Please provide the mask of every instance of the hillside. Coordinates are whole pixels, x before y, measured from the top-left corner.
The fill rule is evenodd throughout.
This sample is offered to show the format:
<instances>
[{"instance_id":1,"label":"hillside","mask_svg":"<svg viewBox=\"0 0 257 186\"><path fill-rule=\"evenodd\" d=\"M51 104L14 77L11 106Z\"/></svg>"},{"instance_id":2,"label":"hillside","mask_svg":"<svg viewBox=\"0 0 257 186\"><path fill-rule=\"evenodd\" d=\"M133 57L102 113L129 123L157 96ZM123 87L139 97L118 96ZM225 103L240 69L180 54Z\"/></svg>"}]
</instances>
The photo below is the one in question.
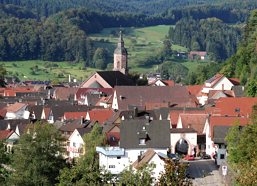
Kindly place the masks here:
<instances>
[{"instance_id":1,"label":"hillside","mask_svg":"<svg viewBox=\"0 0 257 186\"><path fill-rule=\"evenodd\" d=\"M253 10L255 11L252 11L251 15L244 29L244 38L242 42L235 55L234 55L229 59L227 61L224 67L222 68L221 73L224 73L226 76L231 77L240 77L241 82L242 84L247 86L247 92L249 96L257 96L257 38L257 10Z\"/></svg>"}]
</instances>

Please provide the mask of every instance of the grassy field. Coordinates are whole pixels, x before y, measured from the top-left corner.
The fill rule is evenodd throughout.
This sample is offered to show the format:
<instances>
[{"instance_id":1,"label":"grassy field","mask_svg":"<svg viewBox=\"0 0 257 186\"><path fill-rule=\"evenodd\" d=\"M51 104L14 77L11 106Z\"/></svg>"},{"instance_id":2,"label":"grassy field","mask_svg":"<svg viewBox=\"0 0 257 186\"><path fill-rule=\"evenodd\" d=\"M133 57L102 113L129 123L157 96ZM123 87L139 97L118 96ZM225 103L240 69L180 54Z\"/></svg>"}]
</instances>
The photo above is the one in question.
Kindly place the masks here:
<instances>
[{"instance_id":1,"label":"grassy field","mask_svg":"<svg viewBox=\"0 0 257 186\"><path fill-rule=\"evenodd\" d=\"M67 81L69 73L73 79L74 78L80 81L85 79L98 69L86 68L85 70L82 63L74 64L66 62L51 62L36 60L29 61L22 61L4 62L0 62L6 68L10 75L14 75L18 77L22 80L52 80L57 79L63 81ZM127 48L129 56L128 57L128 65L131 71L144 73L157 70L157 66L145 67L139 66L145 59L156 55L163 46L163 41L168 32L170 26L162 25L158 26L147 27L141 28L123 28L124 32L124 37L125 47ZM103 29L101 33L89 35L93 41L95 46L98 47L106 48L112 56L117 44L118 38L117 32L119 31L119 28L109 28L107 29ZM203 64L200 62L183 62L182 64L187 67L190 71L194 71L198 66ZM172 50L183 51L187 51L187 49L183 47L176 45L172 45ZM111 55L110 63L113 63L113 59Z\"/></svg>"},{"instance_id":2,"label":"grassy field","mask_svg":"<svg viewBox=\"0 0 257 186\"><path fill-rule=\"evenodd\" d=\"M10 75L14 75L18 77L22 80L52 80L56 79L64 81L68 81L68 77L70 73L72 79L76 79L80 81L85 79L96 70L94 69L89 68L83 69L82 64L83 63L77 64L73 64L66 62L51 62L36 60L32 60L30 61L22 61L4 62L0 62L0 66L2 64L6 69Z\"/></svg>"},{"instance_id":3,"label":"grassy field","mask_svg":"<svg viewBox=\"0 0 257 186\"><path fill-rule=\"evenodd\" d=\"M167 34L170 26L164 25L158 25L160 26L155 26L140 28L123 28L124 32L123 36L125 44L125 46L128 50L129 58L128 64L131 71L142 72L147 72L155 69L155 66L151 67L143 67L145 68L140 67L141 62L147 58L156 55L163 46L162 42ZM118 36L112 33L119 31L119 28L108 28L97 34L89 35L94 42L97 47L102 47L108 49L110 53L114 53L113 52L116 46L118 40ZM173 44L172 49L180 51L184 51L187 49Z\"/></svg>"}]
</instances>

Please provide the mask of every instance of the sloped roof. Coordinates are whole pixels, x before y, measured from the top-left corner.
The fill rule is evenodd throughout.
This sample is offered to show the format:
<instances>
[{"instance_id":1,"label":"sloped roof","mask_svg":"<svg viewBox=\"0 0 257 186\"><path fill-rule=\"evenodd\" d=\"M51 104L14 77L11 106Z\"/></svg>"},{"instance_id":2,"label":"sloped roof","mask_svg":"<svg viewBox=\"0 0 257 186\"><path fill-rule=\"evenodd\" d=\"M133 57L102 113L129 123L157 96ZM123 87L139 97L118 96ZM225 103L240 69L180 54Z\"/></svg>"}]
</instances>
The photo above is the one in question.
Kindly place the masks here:
<instances>
[{"instance_id":1,"label":"sloped roof","mask_svg":"<svg viewBox=\"0 0 257 186\"><path fill-rule=\"evenodd\" d=\"M127 76L122 73L119 71L99 71L95 72L98 73L111 87L118 86L132 86L136 85L134 81Z\"/></svg>"},{"instance_id":2,"label":"sloped roof","mask_svg":"<svg viewBox=\"0 0 257 186\"><path fill-rule=\"evenodd\" d=\"M85 125L76 123L69 123L62 125L59 129L60 131L67 132L72 132L76 129L81 128L85 128Z\"/></svg>"},{"instance_id":3,"label":"sloped roof","mask_svg":"<svg viewBox=\"0 0 257 186\"><path fill-rule=\"evenodd\" d=\"M235 97L243 97L244 95L244 90L245 90L244 86L236 85L237 86L233 86L232 89L234 92Z\"/></svg>"},{"instance_id":4,"label":"sloped roof","mask_svg":"<svg viewBox=\"0 0 257 186\"><path fill-rule=\"evenodd\" d=\"M178 119L180 114L206 114L206 113L205 109L201 108L190 108L184 107L186 108L178 108L174 109L176 108L171 109L169 115L170 113L170 121L171 125L177 125Z\"/></svg>"},{"instance_id":5,"label":"sloped roof","mask_svg":"<svg viewBox=\"0 0 257 186\"><path fill-rule=\"evenodd\" d=\"M210 83L212 86L216 84L219 80L223 78L225 76L222 74L217 74L215 75L209 79L204 82L206 83Z\"/></svg>"},{"instance_id":6,"label":"sloped roof","mask_svg":"<svg viewBox=\"0 0 257 186\"><path fill-rule=\"evenodd\" d=\"M203 88L203 85L188 85L187 88L189 92L191 95L195 95L196 97L199 96L200 96L202 88Z\"/></svg>"},{"instance_id":7,"label":"sloped roof","mask_svg":"<svg viewBox=\"0 0 257 186\"><path fill-rule=\"evenodd\" d=\"M92 128L77 128L77 130L79 133L82 138L85 134L86 134L91 132L92 130Z\"/></svg>"},{"instance_id":8,"label":"sloped roof","mask_svg":"<svg viewBox=\"0 0 257 186\"><path fill-rule=\"evenodd\" d=\"M197 133L197 131L195 129L191 128L171 128L170 131L170 133Z\"/></svg>"},{"instance_id":9,"label":"sloped roof","mask_svg":"<svg viewBox=\"0 0 257 186\"><path fill-rule=\"evenodd\" d=\"M228 132L231 127L232 126L214 126L213 129L213 140L215 144L226 144L225 137L226 137Z\"/></svg>"},{"instance_id":10,"label":"sloped roof","mask_svg":"<svg viewBox=\"0 0 257 186\"><path fill-rule=\"evenodd\" d=\"M207 119L208 117L208 115L206 114L180 114L180 116L182 123L183 128L192 128L197 131L198 136L199 135L203 134L204 127Z\"/></svg>"},{"instance_id":11,"label":"sloped roof","mask_svg":"<svg viewBox=\"0 0 257 186\"><path fill-rule=\"evenodd\" d=\"M196 55L203 56L207 55L207 52L205 51L190 51L189 55Z\"/></svg>"},{"instance_id":12,"label":"sloped roof","mask_svg":"<svg viewBox=\"0 0 257 186\"><path fill-rule=\"evenodd\" d=\"M216 104L214 109L213 110L213 114L224 116L226 115L229 116L241 116L248 117L251 115L252 111L252 107L256 104L257 104L257 98L243 97L239 97L241 98L221 98L216 101Z\"/></svg>"},{"instance_id":13,"label":"sloped roof","mask_svg":"<svg viewBox=\"0 0 257 186\"><path fill-rule=\"evenodd\" d=\"M19 111L19 110L27 105L28 104L22 103L17 102L7 107L6 108L7 112L15 112Z\"/></svg>"},{"instance_id":14,"label":"sloped roof","mask_svg":"<svg viewBox=\"0 0 257 186\"><path fill-rule=\"evenodd\" d=\"M119 109L123 110L127 110L129 105L145 107L146 103L148 104L151 103L169 103L169 105L174 105L184 103L188 103L190 100L189 94L185 86L172 86L174 87L166 86L116 86L115 88L117 95Z\"/></svg>"},{"instance_id":15,"label":"sloped roof","mask_svg":"<svg viewBox=\"0 0 257 186\"><path fill-rule=\"evenodd\" d=\"M28 105L28 111L30 111L30 112L35 114L35 116L37 119L41 119L41 117L43 109L43 105Z\"/></svg>"},{"instance_id":16,"label":"sloped roof","mask_svg":"<svg viewBox=\"0 0 257 186\"><path fill-rule=\"evenodd\" d=\"M131 165L136 169L137 169L150 162L151 158L152 159L156 153L153 149L149 149L142 155L141 155L140 159L138 159Z\"/></svg>"},{"instance_id":17,"label":"sloped roof","mask_svg":"<svg viewBox=\"0 0 257 186\"><path fill-rule=\"evenodd\" d=\"M73 99L76 92L77 92L78 88L70 87L57 87L55 90L55 99L64 100L68 100L72 98Z\"/></svg>"},{"instance_id":18,"label":"sloped roof","mask_svg":"<svg viewBox=\"0 0 257 186\"><path fill-rule=\"evenodd\" d=\"M81 119L79 118L84 117L85 119L86 115L87 112L65 112L64 114L64 118L67 120L76 119Z\"/></svg>"},{"instance_id":19,"label":"sloped roof","mask_svg":"<svg viewBox=\"0 0 257 186\"><path fill-rule=\"evenodd\" d=\"M229 81L234 85L240 85L240 80L237 78L229 78Z\"/></svg>"},{"instance_id":20,"label":"sloped roof","mask_svg":"<svg viewBox=\"0 0 257 186\"><path fill-rule=\"evenodd\" d=\"M8 138L14 131L10 130L0 130L0 140L3 140Z\"/></svg>"},{"instance_id":21,"label":"sloped roof","mask_svg":"<svg viewBox=\"0 0 257 186\"><path fill-rule=\"evenodd\" d=\"M112 110L106 109L98 109L96 110L92 110L88 111L89 115L91 121L98 121L99 124L103 124L105 122L112 116L114 112Z\"/></svg>"},{"instance_id":22,"label":"sloped roof","mask_svg":"<svg viewBox=\"0 0 257 186\"><path fill-rule=\"evenodd\" d=\"M225 126L229 127L238 125L243 126L250 124L250 118L242 117L232 117L216 116L211 116L209 121L210 123L211 136L213 139L214 135L214 127L221 126ZM216 132L216 137L219 136L218 131L217 129ZM223 135L225 134L220 134Z\"/></svg>"},{"instance_id":23,"label":"sloped roof","mask_svg":"<svg viewBox=\"0 0 257 186\"><path fill-rule=\"evenodd\" d=\"M170 145L170 125L168 120L155 120L151 121L147 120L125 120L121 122L120 129L121 140L120 141L120 147L123 148L127 149L136 148L168 148ZM145 141L145 145L140 145L139 143L140 137L139 135L141 134L144 133L148 137Z\"/></svg>"}]
</instances>

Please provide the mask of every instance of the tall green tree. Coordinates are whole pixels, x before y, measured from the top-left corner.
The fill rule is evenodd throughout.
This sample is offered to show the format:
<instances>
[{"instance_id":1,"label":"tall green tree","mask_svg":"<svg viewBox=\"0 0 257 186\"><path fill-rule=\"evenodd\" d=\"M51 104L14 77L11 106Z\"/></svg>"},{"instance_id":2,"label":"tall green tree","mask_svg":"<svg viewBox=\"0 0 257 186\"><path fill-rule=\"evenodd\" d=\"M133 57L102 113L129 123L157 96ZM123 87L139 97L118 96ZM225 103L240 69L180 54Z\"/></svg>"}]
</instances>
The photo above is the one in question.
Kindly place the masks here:
<instances>
[{"instance_id":1,"label":"tall green tree","mask_svg":"<svg viewBox=\"0 0 257 186\"><path fill-rule=\"evenodd\" d=\"M247 185L257 185L257 173L256 169L257 161L256 162L257 152L256 146L257 140L257 104L253 108L252 119L251 123L243 128L238 125L231 128L226 138L228 145L227 150L228 148L228 162L237 174L235 175L237 184L242 186Z\"/></svg>"},{"instance_id":2,"label":"tall green tree","mask_svg":"<svg viewBox=\"0 0 257 186\"><path fill-rule=\"evenodd\" d=\"M52 185L56 184L56 179L59 174L60 169L61 169L65 166L65 162L62 155L64 151L63 145L63 138L58 130L52 125L41 123L36 124L32 125L27 129L27 133L23 134L20 139L14 151L12 163L12 166L14 170L8 180L8 185L46 185Z\"/></svg>"},{"instance_id":3,"label":"tall green tree","mask_svg":"<svg viewBox=\"0 0 257 186\"><path fill-rule=\"evenodd\" d=\"M191 181L186 177L186 170L188 165L186 164L185 164L171 160L172 159L169 159L165 160L165 170L161 175L159 179L159 183L157 184L164 186L175 186L179 185L188 186L192 185Z\"/></svg>"},{"instance_id":4,"label":"tall green tree","mask_svg":"<svg viewBox=\"0 0 257 186\"><path fill-rule=\"evenodd\" d=\"M104 136L102 133L102 128L97 124L95 124L91 132L87 134L83 137L85 144L85 154L77 160L77 161L73 167L69 168L65 168L62 170L60 175L58 179L59 181L59 186L63 186L82 185L80 186L89 185L99 185L104 183L102 182L107 182L106 177L110 176L109 175L109 174L104 175L100 170L99 167L99 159L98 155L96 151L96 146L100 146L103 145L104 141Z\"/></svg>"}]
</instances>

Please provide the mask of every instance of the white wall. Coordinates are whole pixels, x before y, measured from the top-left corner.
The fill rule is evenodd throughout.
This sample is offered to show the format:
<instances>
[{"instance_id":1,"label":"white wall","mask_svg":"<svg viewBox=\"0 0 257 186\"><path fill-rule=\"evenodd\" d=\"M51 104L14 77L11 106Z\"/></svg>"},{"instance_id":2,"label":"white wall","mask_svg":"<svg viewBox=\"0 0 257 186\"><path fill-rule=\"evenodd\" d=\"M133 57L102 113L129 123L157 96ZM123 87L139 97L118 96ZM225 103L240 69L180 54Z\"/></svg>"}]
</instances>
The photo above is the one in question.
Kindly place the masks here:
<instances>
[{"instance_id":1,"label":"white wall","mask_svg":"<svg viewBox=\"0 0 257 186\"><path fill-rule=\"evenodd\" d=\"M69 153L69 158L71 158L71 159L79 157L82 154L79 151L79 149L83 149L84 143L84 142L78 131L77 132L76 128L69 138L69 143L70 141L68 148L67 146L67 150Z\"/></svg>"},{"instance_id":2,"label":"white wall","mask_svg":"<svg viewBox=\"0 0 257 186\"><path fill-rule=\"evenodd\" d=\"M14 119L25 119L24 116L24 115L27 105L25 105L25 106L21 108L21 109L16 112L7 112L5 118L5 119L9 120Z\"/></svg>"},{"instance_id":3,"label":"white wall","mask_svg":"<svg viewBox=\"0 0 257 186\"><path fill-rule=\"evenodd\" d=\"M197 145L197 133L172 133L170 134L171 144L170 142L171 146L171 152L174 153L175 153L175 151L176 143L182 138L188 142L188 154L190 154L191 155L193 151L194 147L198 146Z\"/></svg>"},{"instance_id":4,"label":"white wall","mask_svg":"<svg viewBox=\"0 0 257 186\"><path fill-rule=\"evenodd\" d=\"M118 106L117 93L115 90L114 93L112 104L112 109L114 109L118 110Z\"/></svg>"}]
</instances>

